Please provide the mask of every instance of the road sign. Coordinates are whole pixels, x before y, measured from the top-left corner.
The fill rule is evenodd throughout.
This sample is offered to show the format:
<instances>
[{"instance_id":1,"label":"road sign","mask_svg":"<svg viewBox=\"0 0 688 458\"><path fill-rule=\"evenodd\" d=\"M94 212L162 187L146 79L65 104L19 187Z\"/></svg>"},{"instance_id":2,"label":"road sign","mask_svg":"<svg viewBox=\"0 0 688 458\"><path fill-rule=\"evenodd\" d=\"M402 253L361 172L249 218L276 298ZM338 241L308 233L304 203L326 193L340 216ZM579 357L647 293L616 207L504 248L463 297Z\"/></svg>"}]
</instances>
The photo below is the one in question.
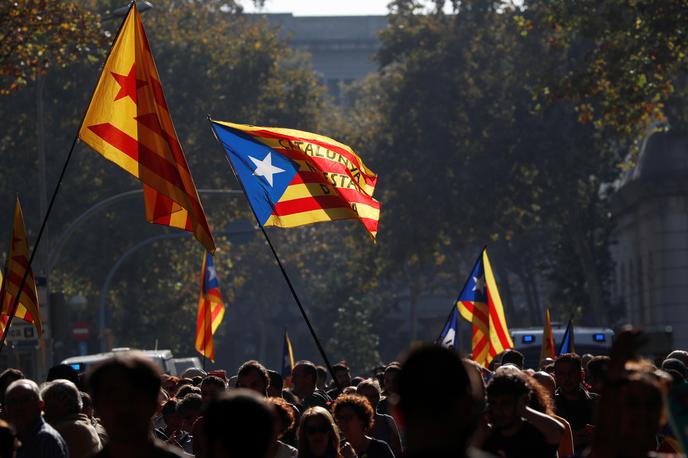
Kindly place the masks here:
<instances>
[{"instance_id":1,"label":"road sign","mask_svg":"<svg viewBox=\"0 0 688 458\"><path fill-rule=\"evenodd\" d=\"M82 322L78 322L73 324L71 334L74 340L81 342L86 341L90 338L90 327L88 323Z\"/></svg>"},{"instance_id":2,"label":"road sign","mask_svg":"<svg viewBox=\"0 0 688 458\"><path fill-rule=\"evenodd\" d=\"M18 323L19 320L14 320L11 325L9 331L7 338L8 340L13 342L28 341L37 341L38 336L35 328L32 324L24 323Z\"/></svg>"}]
</instances>

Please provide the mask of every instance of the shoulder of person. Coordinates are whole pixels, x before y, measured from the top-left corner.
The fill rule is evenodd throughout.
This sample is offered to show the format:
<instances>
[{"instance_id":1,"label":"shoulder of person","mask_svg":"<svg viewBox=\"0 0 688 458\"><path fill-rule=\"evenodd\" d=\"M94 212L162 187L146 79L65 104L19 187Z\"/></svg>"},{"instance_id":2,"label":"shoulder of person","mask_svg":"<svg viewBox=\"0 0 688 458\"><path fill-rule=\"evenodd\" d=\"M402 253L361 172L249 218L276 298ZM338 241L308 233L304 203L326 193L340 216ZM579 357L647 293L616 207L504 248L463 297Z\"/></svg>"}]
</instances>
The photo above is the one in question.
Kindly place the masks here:
<instances>
[{"instance_id":1,"label":"shoulder of person","mask_svg":"<svg viewBox=\"0 0 688 458\"><path fill-rule=\"evenodd\" d=\"M152 458L183 458L187 457L181 449L166 444L156 439L153 444L153 451L151 455Z\"/></svg>"}]
</instances>

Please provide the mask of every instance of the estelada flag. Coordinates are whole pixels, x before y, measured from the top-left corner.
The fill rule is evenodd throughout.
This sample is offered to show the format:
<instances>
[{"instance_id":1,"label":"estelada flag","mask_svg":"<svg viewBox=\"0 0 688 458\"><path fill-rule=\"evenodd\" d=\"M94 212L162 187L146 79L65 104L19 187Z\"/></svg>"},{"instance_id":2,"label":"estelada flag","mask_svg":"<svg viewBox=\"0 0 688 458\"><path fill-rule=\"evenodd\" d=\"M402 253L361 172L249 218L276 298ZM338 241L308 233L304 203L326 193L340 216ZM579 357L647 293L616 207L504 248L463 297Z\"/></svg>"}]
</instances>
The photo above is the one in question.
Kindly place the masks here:
<instances>
[{"instance_id":1,"label":"estelada flag","mask_svg":"<svg viewBox=\"0 0 688 458\"><path fill-rule=\"evenodd\" d=\"M292 344L288 335L287 329L285 327L284 333L283 352L282 350L281 375L285 384L285 386L289 386L291 382L291 375L295 364Z\"/></svg>"},{"instance_id":2,"label":"estelada flag","mask_svg":"<svg viewBox=\"0 0 688 458\"><path fill-rule=\"evenodd\" d=\"M198 308L195 342L195 348L204 356L212 361L215 361L214 335L218 328L223 318L225 312L225 308L220 291L218 278L214 265L213 256L206 252L204 255L201 277L201 281Z\"/></svg>"},{"instance_id":3,"label":"estelada flag","mask_svg":"<svg viewBox=\"0 0 688 458\"><path fill-rule=\"evenodd\" d=\"M8 320L12 312L12 308L18 294L19 300L14 316L34 325L39 336L43 333L37 290L33 273L29 264L29 248L20 201L17 196L15 206L7 265L0 293L2 300L2 310L0 314L0 328L4 332ZM20 295L19 293L22 280L28 269L28 274Z\"/></svg>"},{"instance_id":4,"label":"estelada flag","mask_svg":"<svg viewBox=\"0 0 688 458\"><path fill-rule=\"evenodd\" d=\"M473 324L472 339L472 359L485 367L500 353L514 347L507 324L501 300L486 249L485 247L474 266L463 290L457 300L457 306L462 316Z\"/></svg>"},{"instance_id":5,"label":"estelada flag","mask_svg":"<svg viewBox=\"0 0 688 458\"><path fill-rule=\"evenodd\" d=\"M573 321L574 320L570 319L564 334L557 354L558 356L563 354L570 353L575 353L574 332Z\"/></svg>"},{"instance_id":6,"label":"estelada flag","mask_svg":"<svg viewBox=\"0 0 688 458\"><path fill-rule=\"evenodd\" d=\"M351 148L328 137L293 129L251 126L211 120L211 125L218 139L225 149L232 166L242 184L252 208L261 225L287 228L318 222L351 219L359 219L374 240L377 233L380 214L380 203L372 198L378 178Z\"/></svg>"},{"instance_id":7,"label":"estelada flag","mask_svg":"<svg viewBox=\"0 0 688 458\"><path fill-rule=\"evenodd\" d=\"M556 352L553 335L551 321L550 310L547 308L546 313L545 323L543 329L541 350L540 361L541 362L546 358L554 359L556 356Z\"/></svg>"},{"instance_id":8,"label":"estelada flag","mask_svg":"<svg viewBox=\"0 0 688 458\"><path fill-rule=\"evenodd\" d=\"M179 228L193 233L209 252L214 252L215 246L199 197L171 119L155 64L137 8L134 3L123 23L101 74L79 133L79 138L105 157L120 166L143 183L147 222Z\"/></svg>"}]
</instances>

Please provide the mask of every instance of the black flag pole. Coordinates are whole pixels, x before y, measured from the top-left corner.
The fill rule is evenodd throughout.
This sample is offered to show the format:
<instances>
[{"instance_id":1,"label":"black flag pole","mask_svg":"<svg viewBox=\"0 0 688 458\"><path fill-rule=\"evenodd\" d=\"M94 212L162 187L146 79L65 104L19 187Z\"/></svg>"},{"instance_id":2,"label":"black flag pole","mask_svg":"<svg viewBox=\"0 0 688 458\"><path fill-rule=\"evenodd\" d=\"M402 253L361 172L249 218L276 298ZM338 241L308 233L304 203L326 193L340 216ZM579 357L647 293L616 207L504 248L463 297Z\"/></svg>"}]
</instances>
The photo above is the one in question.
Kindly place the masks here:
<instances>
[{"instance_id":1,"label":"black flag pole","mask_svg":"<svg viewBox=\"0 0 688 458\"><path fill-rule=\"evenodd\" d=\"M44 216L32 251L25 271L19 286L19 292L13 301L5 328L0 339L0 352L2 352L13 319L19 304L21 295L25 286L34 259L40 245L45 228L72 156L79 139L79 133L92 99L97 87L97 81L91 92L89 100L89 104L84 110L79 126L68 153ZM114 38L101 69L100 75L110 56L114 45L120 34L126 20L125 16ZM127 15L135 5L135 1L131 1Z\"/></svg>"},{"instance_id":2,"label":"black flag pole","mask_svg":"<svg viewBox=\"0 0 688 458\"><path fill-rule=\"evenodd\" d=\"M317 347L332 378L338 389L342 390L337 381L332 366L318 337L312 325L297 293L282 263L271 240L260 221L249 200L249 206L253 214L257 224L261 231L275 259L295 301ZM225 153L226 159L232 172L239 183L248 201L248 196L243 183L237 174L230 160ZM208 114L208 119L210 123L213 134L218 142L221 143L216 133L212 123L212 118Z\"/></svg>"}]
</instances>

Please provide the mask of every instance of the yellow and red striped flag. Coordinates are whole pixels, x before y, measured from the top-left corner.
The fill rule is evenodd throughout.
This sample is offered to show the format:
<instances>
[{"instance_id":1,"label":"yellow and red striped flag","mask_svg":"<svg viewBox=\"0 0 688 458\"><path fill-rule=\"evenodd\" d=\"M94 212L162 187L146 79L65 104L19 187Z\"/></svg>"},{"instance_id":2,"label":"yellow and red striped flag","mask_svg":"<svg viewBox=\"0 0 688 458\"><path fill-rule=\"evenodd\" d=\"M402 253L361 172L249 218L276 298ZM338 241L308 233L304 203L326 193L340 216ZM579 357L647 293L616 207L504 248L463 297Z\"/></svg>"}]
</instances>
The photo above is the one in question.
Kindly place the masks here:
<instances>
[{"instance_id":1,"label":"yellow and red striped flag","mask_svg":"<svg viewBox=\"0 0 688 458\"><path fill-rule=\"evenodd\" d=\"M78 137L99 153L124 169L143 183L147 222L179 228L193 233L209 252L214 252L215 246L199 197L171 119L155 64L135 2L130 9L101 74Z\"/></svg>"},{"instance_id":2,"label":"yellow and red striped flag","mask_svg":"<svg viewBox=\"0 0 688 458\"><path fill-rule=\"evenodd\" d=\"M501 300L486 249L484 248L471 273L466 285L457 300L457 306L462 316L473 324L472 339L472 358L486 368L497 354L514 347L507 324Z\"/></svg>"},{"instance_id":3,"label":"yellow and red striped flag","mask_svg":"<svg viewBox=\"0 0 688 458\"><path fill-rule=\"evenodd\" d=\"M545 322L543 330L541 353L540 358L541 363L545 358L549 358L553 359L556 358L556 352L553 335L552 329L551 318L549 309L547 309Z\"/></svg>"},{"instance_id":4,"label":"yellow and red striped flag","mask_svg":"<svg viewBox=\"0 0 688 458\"><path fill-rule=\"evenodd\" d=\"M195 348L204 356L212 361L216 360L215 359L214 335L220 324L224 316L225 310L219 287L219 283L215 269L212 255L205 252L204 257L201 278L201 284L199 300L195 341Z\"/></svg>"},{"instance_id":5,"label":"yellow and red striped flag","mask_svg":"<svg viewBox=\"0 0 688 458\"><path fill-rule=\"evenodd\" d=\"M22 280L28 268L30 270L24 284L14 316L34 325L39 336L43 333L37 292L34 275L29 264L29 248L20 201L17 196L15 206L8 258L5 274L0 292L2 299L2 311L0 315L0 329L4 332L15 300L19 293Z\"/></svg>"},{"instance_id":6,"label":"yellow and red striped flag","mask_svg":"<svg viewBox=\"0 0 688 458\"><path fill-rule=\"evenodd\" d=\"M307 132L290 129L252 126L212 120L211 125L218 139L222 144L237 175L243 186L254 213L261 225L288 228L319 222L349 219L358 219L374 240L377 233L380 214L380 203L373 198L377 177L351 148L330 138Z\"/></svg>"}]
</instances>

